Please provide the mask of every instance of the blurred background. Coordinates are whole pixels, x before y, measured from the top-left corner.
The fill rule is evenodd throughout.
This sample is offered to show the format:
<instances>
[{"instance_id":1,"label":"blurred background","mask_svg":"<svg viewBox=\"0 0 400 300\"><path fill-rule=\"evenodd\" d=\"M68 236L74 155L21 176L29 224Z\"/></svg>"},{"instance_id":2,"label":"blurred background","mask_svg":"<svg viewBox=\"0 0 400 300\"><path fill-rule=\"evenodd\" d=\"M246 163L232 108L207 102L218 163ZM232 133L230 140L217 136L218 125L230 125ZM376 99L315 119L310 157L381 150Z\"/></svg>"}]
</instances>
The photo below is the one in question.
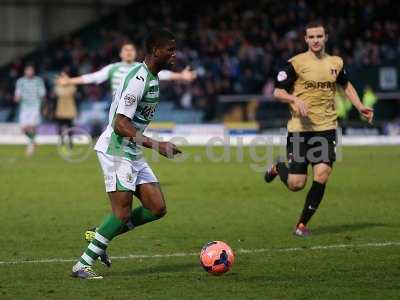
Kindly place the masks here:
<instances>
[{"instance_id":1,"label":"blurred background","mask_svg":"<svg viewBox=\"0 0 400 300\"><path fill-rule=\"evenodd\" d=\"M0 100L0 135L8 135L17 132L18 107L13 100L16 80L23 75L24 66L29 63L34 64L37 73L45 82L47 93L42 109L42 123L38 130L40 135L51 135L57 132L55 119L56 101L54 90L54 78L63 70L74 76L96 71L105 65L119 61L120 46L126 40L132 40L140 50L148 29L158 26L168 27L178 38L177 71L189 66L198 73L197 79L189 83L179 82L162 82L160 103L153 126L163 131L174 132L176 126L188 126L212 130L202 124L214 124L237 133L273 133L285 127L289 114L287 106L273 99L274 77L278 69L292 56L305 50L304 27L310 20L321 19L325 21L329 32L328 53L342 56L350 78L365 104L375 109L375 123L371 126L361 120L339 89L337 96L337 109L341 126L347 135L400 136L400 87L399 83L400 55L400 4L394 0L378 0L274 1L270 0L250 1L197 1L195 5L190 1L80 0L1 0L0 5ZM74 120L74 126L86 128L96 136L107 122L111 93L108 82L100 85L79 86L75 96L78 113ZM143 57L143 52L139 51L139 62Z\"/></svg>"}]
</instances>

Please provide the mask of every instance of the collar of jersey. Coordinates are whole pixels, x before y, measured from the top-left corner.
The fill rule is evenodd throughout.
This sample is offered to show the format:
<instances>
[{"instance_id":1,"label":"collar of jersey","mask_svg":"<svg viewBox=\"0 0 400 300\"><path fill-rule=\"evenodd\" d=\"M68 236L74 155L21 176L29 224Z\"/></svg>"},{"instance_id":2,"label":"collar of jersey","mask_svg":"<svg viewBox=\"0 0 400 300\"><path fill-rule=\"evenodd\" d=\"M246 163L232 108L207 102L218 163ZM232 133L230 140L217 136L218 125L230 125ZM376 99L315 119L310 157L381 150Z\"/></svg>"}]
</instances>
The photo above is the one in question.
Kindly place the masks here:
<instances>
[{"instance_id":1,"label":"collar of jersey","mask_svg":"<svg viewBox=\"0 0 400 300\"><path fill-rule=\"evenodd\" d=\"M142 63L149 73L153 75L154 77L158 78L158 76L153 74L149 69L147 65L146 65L144 61L142 62L144 63Z\"/></svg>"},{"instance_id":2,"label":"collar of jersey","mask_svg":"<svg viewBox=\"0 0 400 300\"><path fill-rule=\"evenodd\" d=\"M129 66L132 66L137 62L133 61L132 63L128 63L123 61L121 61L122 63Z\"/></svg>"},{"instance_id":3,"label":"collar of jersey","mask_svg":"<svg viewBox=\"0 0 400 300\"><path fill-rule=\"evenodd\" d=\"M318 61L321 60L325 59L328 55L326 52L324 53L323 57L319 58L313 53L311 51L307 51L309 56L313 59L318 60Z\"/></svg>"}]
</instances>

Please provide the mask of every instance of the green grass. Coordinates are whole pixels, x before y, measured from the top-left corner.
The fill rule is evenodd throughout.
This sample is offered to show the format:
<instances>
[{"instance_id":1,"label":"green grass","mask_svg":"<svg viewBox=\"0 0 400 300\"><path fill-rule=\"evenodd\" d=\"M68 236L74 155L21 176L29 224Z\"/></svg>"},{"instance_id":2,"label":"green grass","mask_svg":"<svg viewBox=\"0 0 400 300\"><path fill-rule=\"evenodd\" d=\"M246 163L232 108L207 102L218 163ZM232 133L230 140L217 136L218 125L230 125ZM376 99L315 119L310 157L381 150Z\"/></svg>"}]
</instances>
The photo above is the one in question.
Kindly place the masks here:
<instances>
[{"instance_id":1,"label":"green grass","mask_svg":"<svg viewBox=\"0 0 400 300\"><path fill-rule=\"evenodd\" d=\"M400 299L400 246L370 247L356 247L365 243L400 242L399 191L400 152L397 147L353 147L344 149L343 162L336 163L323 203L311 223L313 237L306 239L293 238L291 231L301 209L307 190L296 193L287 192L278 180L268 186L262 181L262 174L252 171L249 153L245 151L244 162L196 162L193 156L199 154L205 157L205 149L200 147L189 147L184 149L193 158L184 163L177 163L163 159L152 165L162 184L168 207L168 214L164 219L141 227L114 240L109 249L111 256L164 254L182 252L197 253L205 242L218 239L226 241L234 250L245 249L274 249L299 247L304 249L290 252L272 251L253 253L237 253L235 265L231 271L220 278L209 275L199 266L198 257L191 255L180 257L129 259L115 260L112 269L106 269L98 263L96 270L106 278L96 282L73 279L68 276L73 262L0 264L0 299L28 298L33 299L205 299L339 299ZM24 148L15 146L0 146L0 226L0 261L41 260L55 258L73 259L79 256L86 245L82 238L84 229L98 224L109 208L98 163L94 154L81 163L70 163L60 158L55 147L40 147L36 157L24 158ZM348 248L312 249L309 247L342 244L355 245Z\"/></svg>"}]
</instances>

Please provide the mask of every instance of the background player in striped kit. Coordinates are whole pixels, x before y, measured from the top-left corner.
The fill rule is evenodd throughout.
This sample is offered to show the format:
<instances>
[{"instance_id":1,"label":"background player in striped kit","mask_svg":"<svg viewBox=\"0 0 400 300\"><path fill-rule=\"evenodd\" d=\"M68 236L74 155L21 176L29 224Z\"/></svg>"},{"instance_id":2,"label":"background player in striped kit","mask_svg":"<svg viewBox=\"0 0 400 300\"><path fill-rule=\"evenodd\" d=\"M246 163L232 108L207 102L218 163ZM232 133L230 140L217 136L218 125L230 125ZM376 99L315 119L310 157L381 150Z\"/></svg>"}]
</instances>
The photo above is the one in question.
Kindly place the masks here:
<instances>
[{"instance_id":1,"label":"background player in striped kit","mask_svg":"<svg viewBox=\"0 0 400 300\"><path fill-rule=\"evenodd\" d=\"M75 77L70 78L66 73L62 73L60 77L60 83L65 85L72 84L76 85L89 84L100 84L108 80L113 94L116 91L122 79L132 67L139 63L135 61L137 55L136 46L130 42L126 42L121 46L120 55L121 61L116 63L109 64L96 72ZM189 70L189 68L185 68L182 72L173 72L166 69L158 73L159 80L172 80L191 81L196 78L196 72Z\"/></svg>"},{"instance_id":2,"label":"background player in striped kit","mask_svg":"<svg viewBox=\"0 0 400 300\"><path fill-rule=\"evenodd\" d=\"M37 126L40 124L41 119L40 112L43 100L46 94L45 84L41 78L35 75L35 69L33 65L26 65L24 72L24 76L17 80L16 85L14 99L19 105L19 122L25 135L28 137L28 142L25 155L30 156L34 153L36 145L35 144L35 138Z\"/></svg>"}]
</instances>

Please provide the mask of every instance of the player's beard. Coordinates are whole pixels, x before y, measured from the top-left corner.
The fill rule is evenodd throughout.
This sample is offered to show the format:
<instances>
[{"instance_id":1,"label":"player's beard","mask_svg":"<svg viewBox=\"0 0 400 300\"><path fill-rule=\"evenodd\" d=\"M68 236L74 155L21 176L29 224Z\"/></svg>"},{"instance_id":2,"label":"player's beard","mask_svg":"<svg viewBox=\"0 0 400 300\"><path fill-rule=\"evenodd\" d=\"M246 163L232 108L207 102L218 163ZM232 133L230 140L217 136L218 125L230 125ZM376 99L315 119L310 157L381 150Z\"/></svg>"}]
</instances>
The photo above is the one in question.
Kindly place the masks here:
<instances>
[{"instance_id":1,"label":"player's beard","mask_svg":"<svg viewBox=\"0 0 400 300\"><path fill-rule=\"evenodd\" d=\"M169 62L167 65L168 70L173 70L175 67L175 62Z\"/></svg>"},{"instance_id":2,"label":"player's beard","mask_svg":"<svg viewBox=\"0 0 400 300\"><path fill-rule=\"evenodd\" d=\"M175 65L175 62L173 60L169 60L165 62L164 61L161 67L162 70L170 70L174 69Z\"/></svg>"}]
</instances>

